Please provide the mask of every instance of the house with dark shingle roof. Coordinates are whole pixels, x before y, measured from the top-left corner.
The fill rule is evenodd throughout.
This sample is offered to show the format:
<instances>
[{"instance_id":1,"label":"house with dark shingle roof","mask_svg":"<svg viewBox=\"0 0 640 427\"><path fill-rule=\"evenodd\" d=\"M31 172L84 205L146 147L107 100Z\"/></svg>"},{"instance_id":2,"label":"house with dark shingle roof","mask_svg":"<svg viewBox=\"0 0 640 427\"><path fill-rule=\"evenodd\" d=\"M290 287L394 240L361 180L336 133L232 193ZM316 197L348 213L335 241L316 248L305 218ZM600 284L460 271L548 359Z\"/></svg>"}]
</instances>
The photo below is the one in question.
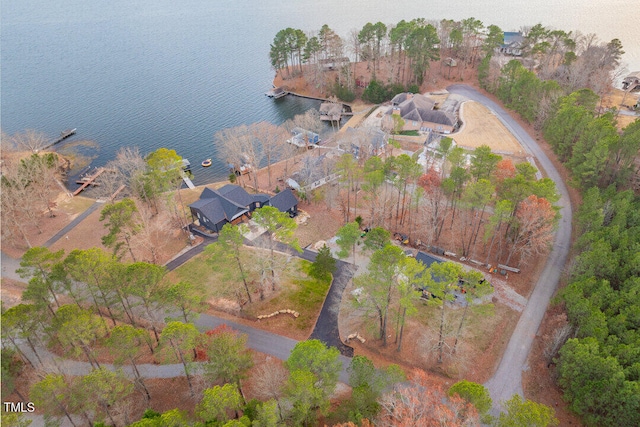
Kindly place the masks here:
<instances>
[{"instance_id":1,"label":"house with dark shingle roof","mask_svg":"<svg viewBox=\"0 0 640 427\"><path fill-rule=\"evenodd\" d=\"M274 196L269 199L269 205L276 208L280 211L289 213L290 216L293 217L297 214L298 210L297 209L298 201L296 197L290 188L286 188L278 193Z\"/></svg>"},{"instance_id":2,"label":"house with dark shingle roof","mask_svg":"<svg viewBox=\"0 0 640 427\"><path fill-rule=\"evenodd\" d=\"M247 217L256 209L268 204L269 196L262 194L249 195L242 187L232 184L228 184L217 190L205 188L197 201L189 205L194 222L197 220L199 224L214 232L219 232L226 223L230 223L237 224Z\"/></svg>"},{"instance_id":3,"label":"house with dark shingle roof","mask_svg":"<svg viewBox=\"0 0 640 427\"><path fill-rule=\"evenodd\" d=\"M435 263L441 263L442 261L422 251L418 251L415 257L416 260L422 263L425 267L424 272ZM421 288L418 290L422 291L422 298L433 298L432 292L425 288ZM432 276L435 282L440 282L440 278Z\"/></svg>"},{"instance_id":4,"label":"house with dark shingle roof","mask_svg":"<svg viewBox=\"0 0 640 427\"><path fill-rule=\"evenodd\" d=\"M431 98L420 94L402 93L395 96L391 101L392 106L383 118L383 126L389 129L393 129L394 124L393 115L400 116L404 121L403 131L409 131L414 130L426 132L431 131L443 134L448 134L452 132L456 129L458 122L457 115L447 111L443 111L434 109L436 104Z\"/></svg>"},{"instance_id":5,"label":"house with dark shingle roof","mask_svg":"<svg viewBox=\"0 0 640 427\"><path fill-rule=\"evenodd\" d=\"M253 211L267 205L273 206L283 212L287 212L293 217L297 212L297 199L289 188L272 197L265 194L250 194L242 187L232 184L228 184L216 190L205 188L197 201L189 205L193 220L213 232L219 232L226 223L237 224L250 217Z\"/></svg>"}]
</instances>

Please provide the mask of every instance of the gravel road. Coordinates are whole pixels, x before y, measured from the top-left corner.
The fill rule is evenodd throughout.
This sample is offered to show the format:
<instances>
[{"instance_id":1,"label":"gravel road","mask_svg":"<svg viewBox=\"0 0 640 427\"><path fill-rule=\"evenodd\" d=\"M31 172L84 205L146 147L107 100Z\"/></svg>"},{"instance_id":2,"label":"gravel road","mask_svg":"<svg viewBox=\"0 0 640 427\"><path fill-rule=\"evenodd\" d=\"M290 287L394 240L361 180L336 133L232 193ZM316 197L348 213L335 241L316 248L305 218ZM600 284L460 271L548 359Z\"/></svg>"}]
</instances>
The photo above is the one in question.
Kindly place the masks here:
<instances>
[{"instance_id":1,"label":"gravel road","mask_svg":"<svg viewBox=\"0 0 640 427\"><path fill-rule=\"evenodd\" d=\"M533 138L502 108L493 101L467 85L451 85L446 90L483 104L493 112L529 153L536 157L542 168L555 183L561 197L558 203L562 217L558 225L553 247L545 266L531 294L495 373L485 385L489 390L494 403L494 416L501 408L500 402L507 400L517 393L523 396L522 379L522 372L527 368L526 363L534 338L541 323L550 300L557 288L559 280L567 259L570 247L572 216L572 210L567 187L553 164Z\"/></svg>"}]
</instances>

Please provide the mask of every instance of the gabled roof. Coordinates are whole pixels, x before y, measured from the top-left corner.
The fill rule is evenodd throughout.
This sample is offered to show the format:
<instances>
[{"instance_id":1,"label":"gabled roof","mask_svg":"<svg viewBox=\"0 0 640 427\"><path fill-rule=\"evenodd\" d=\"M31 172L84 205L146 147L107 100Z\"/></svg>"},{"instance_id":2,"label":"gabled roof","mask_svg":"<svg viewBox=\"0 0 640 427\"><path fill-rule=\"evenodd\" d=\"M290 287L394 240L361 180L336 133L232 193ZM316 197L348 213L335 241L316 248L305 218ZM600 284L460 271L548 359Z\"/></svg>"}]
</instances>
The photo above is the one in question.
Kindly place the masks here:
<instances>
[{"instance_id":1,"label":"gabled roof","mask_svg":"<svg viewBox=\"0 0 640 427\"><path fill-rule=\"evenodd\" d=\"M282 212L288 211L297 205L298 201L290 188L288 188L278 193L270 199L269 204Z\"/></svg>"},{"instance_id":2,"label":"gabled roof","mask_svg":"<svg viewBox=\"0 0 640 427\"><path fill-rule=\"evenodd\" d=\"M217 191L206 188L202 192L199 200L188 206L199 210L212 222L217 223L225 219L231 221L248 212L247 206L253 202L252 198L240 187L232 185L228 185ZM238 203L236 200L248 201L244 198L245 194L249 202L245 204ZM223 190L226 194L221 194L220 190ZM238 187L242 192L237 191Z\"/></svg>"},{"instance_id":3,"label":"gabled roof","mask_svg":"<svg viewBox=\"0 0 640 427\"><path fill-rule=\"evenodd\" d=\"M387 136L385 132L378 128L371 127L361 128L363 127L355 128L350 127L346 129L346 133L351 135L358 136L362 135L370 144L374 149L380 149L387 145Z\"/></svg>"},{"instance_id":4,"label":"gabled roof","mask_svg":"<svg viewBox=\"0 0 640 427\"><path fill-rule=\"evenodd\" d=\"M251 196L242 187L232 184L228 184L217 190L221 195L235 203L241 206L245 207L251 204L253 200Z\"/></svg>"},{"instance_id":5,"label":"gabled roof","mask_svg":"<svg viewBox=\"0 0 640 427\"><path fill-rule=\"evenodd\" d=\"M393 109L388 110L387 114L393 114L394 112L399 110L399 114L404 120L421 121L429 121L422 118L428 116L428 112L432 111L436 103L432 99L420 94L403 93L395 96L394 100L398 100L405 99L401 102Z\"/></svg>"},{"instance_id":6,"label":"gabled roof","mask_svg":"<svg viewBox=\"0 0 640 427\"><path fill-rule=\"evenodd\" d=\"M262 204L264 204L268 202L269 200L269 196L264 194L253 194L255 195L251 195L253 202L258 202Z\"/></svg>"},{"instance_id":7,"label":"gabled roof","mask_svg":"<svg viewBox=\"0 0 640 427\"><path fill-rule=\"evenodd\" d=\"M514 47L518 48L522 46L524 39L521 32L504 32L504 42L502 46L503 47Z\"/></svg>"},{"instance_id":8,"label":"gabled roof","mask_svg":"<svg viewBox=\"0 0 640 427\"><path fill-rule=\"evenodd\" d=\"M198 209L208 220L215 224L225 219L231 221L247 212L247 209L243 209L221 198L211 198L209 199L201 199L188 206L192 208Z\"/></svg>"},{"instance_id":9,"label":"gabled roof","mask_svg":"<svg viewBox=\"0 0 640 427\"><path fill-rule=\"evenodd\" d=\"M394 105L398 105L402 103L408 99L406 98L413 94L406 92L403 93L400 93L396 95L392 98L391 103Z\"/></svg>"},{"instance_id":10,"label":"gabled roof","mask_svg":"<svg viewBox=\"0 0 640 427\"><path fill-rule=\"evenodd\" d=\"M421 116L423 122L429 122L433 123L446 125L451 126L455 126L457 120L455 115L450 113L438 110L432 110Z\"/></svg>"},{"instance_id":11,"label":"gabled roof","mask_svg":"<svg viewBox=\"0 0 640 427\"><path fill-rule=\"evenodd\" d=\"M319 110L320 114L329 115L340 115L342 112L343 107L341 104L337 103L327 102L323 102L320 106Z\"/></svg>"}]
</instances>

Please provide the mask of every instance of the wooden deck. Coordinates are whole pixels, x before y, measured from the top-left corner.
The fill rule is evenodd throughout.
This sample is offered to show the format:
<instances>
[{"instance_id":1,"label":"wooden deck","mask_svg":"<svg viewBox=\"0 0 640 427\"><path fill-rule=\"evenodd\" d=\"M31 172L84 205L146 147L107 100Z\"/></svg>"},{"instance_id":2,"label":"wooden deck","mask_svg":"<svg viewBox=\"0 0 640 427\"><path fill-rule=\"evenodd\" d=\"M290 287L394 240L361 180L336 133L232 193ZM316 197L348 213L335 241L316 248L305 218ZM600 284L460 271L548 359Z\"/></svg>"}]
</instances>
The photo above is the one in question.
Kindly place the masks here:
<instances>
[{"instance_id":1,"label":"wooden deck","mask_svg":"<svg viewBox=\"0 0 640 427\"><path fill-rule=\"evenodd\" d=\"M101 174L105 172L106 169L103 167L101 167L97 169L97 171L92 175L87 177L82 180L83 184L79 188L74 191L73 196L75 196L81 193L84 189L90 185L95 185L95 181Z\"/></svg>"},{"instance_id":2,"label":"wooden deck","mask_svg":"<svg viewBox=\"0 0 640 427\"><path fill-rule=\"evenodd\" d=\"M181 171L181 174L182 178L189 189L194 189L196 188L186 173L187 172Z\"/></svg>"}]
</instances>

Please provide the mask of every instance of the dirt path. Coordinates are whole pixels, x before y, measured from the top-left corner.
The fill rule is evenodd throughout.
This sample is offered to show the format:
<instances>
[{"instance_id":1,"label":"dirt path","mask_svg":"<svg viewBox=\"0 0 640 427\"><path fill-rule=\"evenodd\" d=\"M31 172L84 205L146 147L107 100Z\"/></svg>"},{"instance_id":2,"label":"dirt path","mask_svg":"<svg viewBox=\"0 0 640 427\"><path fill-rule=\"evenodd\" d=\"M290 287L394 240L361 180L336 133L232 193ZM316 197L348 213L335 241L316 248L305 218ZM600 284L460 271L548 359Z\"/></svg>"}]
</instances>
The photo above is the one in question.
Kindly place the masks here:
<instances>
[{"instance_id":1,"label":"dirt path","mask_svg":"<svg viewBox=\"0 0 640 427\"><path fill-rule=\"evenodd\" d=\"M484 105L497 116L507 129L512 133L528 152L535 156L546 173L555 183L561 197L558 203L561 209L562 218L559 223L553 248L547 259L544 269L540 275L533 291L513 333L506 350L495 373L486 385L494 402L493 412L496 416L501 408L500 402L507 400L516 393L523 396L522 377L523 371L537 331L541 323L551 298L556 290L569 253L571 236L572 209L567 188L559 173L541 148L535 141L503 108L468 85L452 85L447 88L449 92L459 94Z\"/></svg>"}]
</instances>

